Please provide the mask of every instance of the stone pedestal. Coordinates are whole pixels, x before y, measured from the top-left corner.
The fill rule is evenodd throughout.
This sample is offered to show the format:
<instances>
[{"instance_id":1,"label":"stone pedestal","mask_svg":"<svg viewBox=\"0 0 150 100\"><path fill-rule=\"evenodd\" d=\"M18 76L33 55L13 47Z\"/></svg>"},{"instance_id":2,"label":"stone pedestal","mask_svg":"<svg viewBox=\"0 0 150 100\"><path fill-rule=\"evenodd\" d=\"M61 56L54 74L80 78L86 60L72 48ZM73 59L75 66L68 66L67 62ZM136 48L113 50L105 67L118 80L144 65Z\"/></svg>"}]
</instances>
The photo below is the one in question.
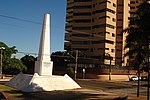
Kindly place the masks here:
<instances>
[{"instance_id":1,"label":"stone pedestal","mask_svg":"<svg viewBox=\"0 0 150 100\"><path fill-rule=\"evenodd\" d=\"M72 89L81 88L75 81L70 78L67 74L63 76L50 75L46 75L40 76L36 73L33 75L23 74L21 73L17 75L7 83L6 84L6 85L16 89L19 90L26 92L32 92L47 91L63 90L69 89Z\"/></svg>"},{"instance_id":2,"label":"stone pedestal","mask_svg":"<svg viewBox=\"0 0 150 100\"><path fill-rule=\"evenodd\" d=\"M40 75L52 75L52 72L53 68L52 70L53 66L53 62L46 62L40 61L36 61L35 64L36 68L35 66L35 73L38 73ZM40 67L41 66L43 67Z\"/></svg>"}]
</instances>

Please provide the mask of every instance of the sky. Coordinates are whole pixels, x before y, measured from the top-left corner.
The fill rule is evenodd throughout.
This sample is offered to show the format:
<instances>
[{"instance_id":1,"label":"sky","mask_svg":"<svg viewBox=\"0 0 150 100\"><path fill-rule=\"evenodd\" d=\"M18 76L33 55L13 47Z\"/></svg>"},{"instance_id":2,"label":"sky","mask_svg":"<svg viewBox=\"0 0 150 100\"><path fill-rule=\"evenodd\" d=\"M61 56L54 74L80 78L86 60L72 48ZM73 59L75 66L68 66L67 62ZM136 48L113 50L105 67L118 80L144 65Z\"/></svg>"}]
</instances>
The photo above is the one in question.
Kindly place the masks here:
<instances>
[{"instance_id":1,"label":"sky","mask_svg":"<svg viewBox=\"0 0 150 100\"><path fill-rule=\"evenodd\" d=\"M41 35L43 19L45 13L49 13L51 16L51 52L62 51L64 50L64 41L65 27L66 7L66 0L0 0L0 41L6 43L9 47L16 46L16 48L19 52L34 53L38 53L39 49L40 35Z\"/></svg>"}]
</instances>

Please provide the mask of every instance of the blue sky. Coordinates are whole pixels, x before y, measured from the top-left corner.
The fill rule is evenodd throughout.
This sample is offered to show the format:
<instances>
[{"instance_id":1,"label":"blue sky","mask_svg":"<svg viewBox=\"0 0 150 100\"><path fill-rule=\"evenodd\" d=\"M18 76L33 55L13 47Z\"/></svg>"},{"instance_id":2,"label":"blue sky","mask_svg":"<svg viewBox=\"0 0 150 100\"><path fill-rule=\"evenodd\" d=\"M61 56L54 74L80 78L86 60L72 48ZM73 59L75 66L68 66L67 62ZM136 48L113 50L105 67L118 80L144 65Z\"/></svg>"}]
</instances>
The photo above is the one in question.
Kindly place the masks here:
<instances>
[{"instance_id":1,"label":"blue sky","mask_svg":"<svg viewBox=\"0 0 150 100\"><path fill-rule=\"evenodd\" d=\"M10 47L12 46L16 46L16 47L19 52L38 53L40 37L42 29L42 25L44 13L50 13L51 15L51 52L62 51L64 48L64 44L65 24L66 4L66 0L0 0L0 41L1 41L5 43ZM39 23L42 23L40 24L33 23L31 22L27 22L10 18L4 17L2 15L31 21Z\"/></svg>"}]
</instances>

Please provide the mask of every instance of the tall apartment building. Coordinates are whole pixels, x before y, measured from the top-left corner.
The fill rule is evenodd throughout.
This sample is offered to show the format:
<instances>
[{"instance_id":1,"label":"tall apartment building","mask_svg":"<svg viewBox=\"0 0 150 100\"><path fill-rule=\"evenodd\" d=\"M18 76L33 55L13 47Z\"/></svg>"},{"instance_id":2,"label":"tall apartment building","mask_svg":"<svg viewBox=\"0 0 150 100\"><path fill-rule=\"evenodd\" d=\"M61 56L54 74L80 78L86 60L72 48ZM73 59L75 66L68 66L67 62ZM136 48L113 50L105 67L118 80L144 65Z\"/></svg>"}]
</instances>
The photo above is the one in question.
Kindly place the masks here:
<instances>
[{"instance_id":1,"label":"tall apartment building","mask_svg":"<svg viewBox=\"0 0 150 100\"><path fill-rule=\"evenodd\" d=\"M130 6L130 0L67 0L66 28L65 39L66 41L64 45L65 49L72 50L79 50L84 53L87 57L92 57L97 58L104 55L109 55L113 58L111 64L114 65L126 65L127 63L127 59L129 58L123 58L125 41L125 37L123 33L122 35L122 30L127 27L128 27L128 18L130 15L129 13L130 9L129 4ZM108 64L110 63L108 59L104 59L104 64Z\"/></svg>"}]
</instances>

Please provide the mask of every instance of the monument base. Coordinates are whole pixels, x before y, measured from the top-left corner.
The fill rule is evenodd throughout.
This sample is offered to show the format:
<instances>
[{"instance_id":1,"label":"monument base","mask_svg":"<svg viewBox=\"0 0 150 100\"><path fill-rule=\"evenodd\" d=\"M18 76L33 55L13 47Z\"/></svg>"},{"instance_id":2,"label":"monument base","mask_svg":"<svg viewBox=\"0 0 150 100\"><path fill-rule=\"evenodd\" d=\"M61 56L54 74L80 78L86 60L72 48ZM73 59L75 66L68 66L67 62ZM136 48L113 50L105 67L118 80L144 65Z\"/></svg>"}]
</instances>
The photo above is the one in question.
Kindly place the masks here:
<instances>
[{"instance_id":1,"label":"monument base","mask_svg":"<svg viewBox=\"0 0 150 100\"><path fill-rule=\"evenodd\" d=\"M53 66L53 62L52 61L48 62L40 61L35 61L35 71L34 72L39 74L40 76L45 75L52 75Z\"/></svg>"},{"instance_id":2,"label":"monument base","mask_svg":"<svg viewBox=\"0 0 150 100\"><path fill-rule=\"evenodd\" d=\"M40 76L36 73L33 75L23 74L21 73L17 75L8 82L7 81L6 85L16 89L19 90L26 92L32 92L47 91L61 90L72 89L81 88L77 83L66 74L63 76L52 75L48 76L50 75L45 76L47 75Z\"/></svg>"}]
</instances>

